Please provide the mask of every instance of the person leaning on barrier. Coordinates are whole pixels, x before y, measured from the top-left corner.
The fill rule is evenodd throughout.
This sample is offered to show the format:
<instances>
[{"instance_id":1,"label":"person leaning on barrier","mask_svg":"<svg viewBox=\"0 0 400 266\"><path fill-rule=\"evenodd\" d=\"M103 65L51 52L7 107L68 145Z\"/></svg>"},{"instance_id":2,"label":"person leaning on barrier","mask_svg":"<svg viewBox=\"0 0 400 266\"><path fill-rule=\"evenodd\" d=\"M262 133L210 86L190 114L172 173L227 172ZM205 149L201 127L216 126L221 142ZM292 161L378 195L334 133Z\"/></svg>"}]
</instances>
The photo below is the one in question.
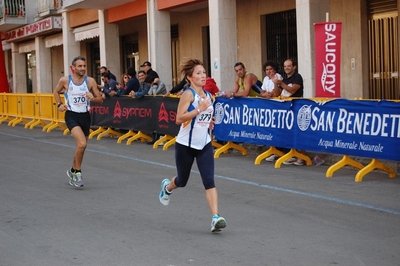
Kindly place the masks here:
<instances>
[{"instance_id":1,"label":"person leaning on barrier","mask_svg":"<svg viewBox=\"0 0 400 266\"><path fill-rule=\"evenodd\" d=\"M105 72L106 73L102 73L102 79L104 83L104 85L101 92L102 94L103 99L105 99L107 97L111 97L117 95L118 90L117 86L118 82L113 79L112 79L110 74Z\"/></svg>"},{"instance_id":2,"label":"person leaning on barrier","mask_svg":"<svg viewBox=\"0 0 400 266\"><path fill-rule=\"evenodd\" d=\"M129 95L132 97L137 98L141 98L148 94L148 92L150 88L149 84L145 82L146 78L146 74L145 71L141 70L138 73L138 79L140 84L139 89L137 92L133 91L131 91Z\"/></svg>"},{"instance_id":3,"label":"person leaning on barrier","mask_svg":"<svg viewBox=\"0 0 400 266\"><path fill-rule=\"evenodd\" d=\"M151 74L147 74L145 81L148 85L149 83L150 89L148 93L150 95L154 95L152 96L164 94L167 92L165 84L158 78L153 74L155 73L149 73ZM157 83L156 81L157 79Z\"/></svg>"},{"instance_id":4,"label":"person leaning on barrier","mask_svg":"<svg viewBox=\"0 0 400 266\"><path fill-rule=\"evenodd\" d=\"M266 75L263 81L262 87L261 88L262 90L260 94L261 97L270 99L270 98L274 97L278 97L281 93L280 89L277 83L272 81L274 80L272 79L277 79L282 80L282 76L278 73L277 72L277 64L271 61L266 61L263 66L263 70L265 71Z\"/></svg>"},{"instance_id":5,"label":"person leaning on barrier","mask_svg":"<svg viewBox=\"0 0 400 266\"><path fill-rule=\"evenodd\" d=\"M174 94L181 95L184 89L188 87L190 85L184 77L180 82L169 91L163 96L170 96L170 94Z\"/></svg>"},{"instance_id":6,"label":"person leaning on barrier","mask_svg":"<svg viewBox=\"0 0 400 266\"><path fill-rule=\"evenodd\" d=\"M281 92L280 96L286 98L291 97L289 98L296 97L303 97L303 79L301 75L297 72L297 64L295 60L290 58L286 60L285 59L284 66L285 77L282 79L272 78L273 82L277 84L281 90Z\"/></svg>"},{"instance_id":7,"label":"person leaning on barrier","mask_svg":"<svg viewBox=\"0 0 400 266\"><path fill-rule=\"evenodd\" d=\"M255 74L248 72L242 62L239 62L234 65L234 69L236 73L237 77L236 77L233 90L225 93L224 96L230 98L237 97L258 96L260 95L262 83Z\"/></svg>"},{"instance_id":8,"label":"person leaning on barrier","mask_svg":"<svg viewBox=\"0 0 400 266\"><path fill-rule=\"evenodd\" d=\"M99 68L101 76L103 73L108 73L110 77L110 79L117 80L116 76L112 73L110 71L106 66L103 66Z\"/></svg>"},{"instance_id":9,"label":"person leaning on barrier","mask_svg":"<svg viewBox=\"0 0 400 266\"><path fill-rule=\"evenodd\" d=\"M81 167L85 150L87 146L87 142L91 124L91 117L89 112L90 108L90 102L94 102L100 104L103 102L102 96L97 88L97 82L91 77L86 76L86 58L79 56L73 59L72 64L73 74L71 75L62 77L59 81L54 91L54 97L58 107L58 111L65 112L65 122L76 142L76 147L73 161L71 169L67 169L67 175L69 178L69 185L77 187L83 187L84 183L82 177ZM64 93L65 104L61 102L60 93Z\"/></svg>"},{"instance_id":10,"label":"person leaning on barrier","mask_svg":"<svg viewBox=\"0 0 400 266\"><path fill-rule=\"evenodd\" d=\"M137 92L138 91L140 86L139 81L136 77L136 71L133 67L129 67L127 70L127 73L129 77L129 79L127 82L126 87L125 89L121 88L118 90L117 94L120 95L129 95L131 91Z\"/></svg>"}]
</instances>

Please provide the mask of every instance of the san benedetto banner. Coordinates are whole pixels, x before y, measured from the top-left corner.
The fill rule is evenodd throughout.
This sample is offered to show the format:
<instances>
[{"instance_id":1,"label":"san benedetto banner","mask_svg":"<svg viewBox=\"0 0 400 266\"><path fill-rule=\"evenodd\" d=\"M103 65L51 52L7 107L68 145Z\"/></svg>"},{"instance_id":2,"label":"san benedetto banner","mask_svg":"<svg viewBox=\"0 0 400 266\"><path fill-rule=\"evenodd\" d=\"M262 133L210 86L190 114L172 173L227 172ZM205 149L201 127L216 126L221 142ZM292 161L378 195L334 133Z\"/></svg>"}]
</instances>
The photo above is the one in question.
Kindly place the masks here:
<instances>
[{"instance_id":1,"label":"san benedetto banner","mask_svg":"<svg viewBox=\"0 0 400 266\"><path fill-rule=\"evenodd\" d=\"M341 41L341 30L342 26L341 22L327 22L323 23L314 23L315 37L315 71L316 89L315 93L316 97L320 97L337 98L341 97L340 85Z\"/></svg>"},{"instance_id":2,"label":"san benedetto banner","mask_svg":"<svg viewBox=\"0 0 400 266\"><path fill-rule=\"evenodd\" d=\"M333 99L328 101L318 101L307 99L295 99L288 101L243 98L231 99L218 97L215 106L215 119L216 123L214 133L216 140L250 143L312 151L400 161L400 154L398 150L400 143L400 103L391 101Z\"/></svg>"}]
</instances>

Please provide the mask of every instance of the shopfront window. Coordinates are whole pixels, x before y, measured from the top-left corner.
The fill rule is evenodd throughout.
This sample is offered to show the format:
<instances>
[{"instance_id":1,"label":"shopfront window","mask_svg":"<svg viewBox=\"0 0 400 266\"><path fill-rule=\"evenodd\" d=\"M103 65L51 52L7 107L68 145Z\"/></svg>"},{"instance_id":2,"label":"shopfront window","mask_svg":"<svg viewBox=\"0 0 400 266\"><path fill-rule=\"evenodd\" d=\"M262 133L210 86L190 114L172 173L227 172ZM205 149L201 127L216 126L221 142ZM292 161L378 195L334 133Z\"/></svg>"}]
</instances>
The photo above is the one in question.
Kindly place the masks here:
<instances>
[{"instance_id":1,"label":"shopfront window","mask_svg":"<svg viewBox=\"0 0 400 266\"><path fill-rule=\"evenodd\" d=\"M36 66L36 57L34 52L32 52L26 54L27 64L27 73L26 78L27 76L27 83L26 81L27 87L27 93L32 93L33 91L33 81L34 73L33 73Z\"/></svg>"}]
</instances>

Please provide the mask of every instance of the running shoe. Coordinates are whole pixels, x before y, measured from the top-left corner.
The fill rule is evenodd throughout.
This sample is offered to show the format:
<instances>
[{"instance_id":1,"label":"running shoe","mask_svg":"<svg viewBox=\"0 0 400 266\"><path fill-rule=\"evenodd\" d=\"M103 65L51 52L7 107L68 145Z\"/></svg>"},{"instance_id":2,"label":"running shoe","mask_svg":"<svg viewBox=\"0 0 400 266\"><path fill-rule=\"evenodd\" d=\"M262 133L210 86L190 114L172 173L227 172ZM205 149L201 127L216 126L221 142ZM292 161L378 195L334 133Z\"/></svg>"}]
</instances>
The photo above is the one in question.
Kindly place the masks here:
<instances>
[{"instance_id":1,"label":"running shoe","mask_svg":"<svg viewBox=\"0 0 400 266\"><path fill-rule=\"evenodd\" d=\"M217 232L221 231L221 229L225 228L227 223L226 224L226 220L222 217L218 215L214 215L212 216L211 227L211 232Z\"/></svg>"},{"instance_id":2,"label":"running shoe","mask_svg":"<svg viewBox=\"0 0 400 266\"><path fill-rule=\"evenodd\" d=\"M299 158L292 164L299 166L301 166L306 164L305 161Z\"/></svg>"},{"instance_id":3,"label":"running shoe","mask_svg":"<svg viewBox=\"0 0 400 266\"><path fill-rule=\"evenodd\" d=\"M68 169L67 171L67 175L70 179L69 178L69 183L71 186L75 186L75 183L77 179L76 178L75 174L70 171L72 170Z\"/></svg>"},{"instance_id":4,"label":"running shoe","mask_svg":"<svg viewBox=\"0 0 400 266\"><path fill-rule=\"evenodd\" d=\"M75 186L78 187L84 187L84 183L82 178L82 174L81 172L77 172L75 173L76 181L74 183Z\"/></svg>"},{"instance_id":5,"label":"running shoe","mask_svg":"<svg viewBox=\"0 0 400 266\"><path fill-rule=\"evenodd\" d=\"M161 183L161 189L159 195L159 200L161 204L165 205L165 206L169 204L170 198L171 193L167 192L167 188L170 183L170 180L168 179L164 179Z\"/></svg>"},{"instance_id":6,"label":"running shoe","mask_svg":"<svg viewBox=\"0 0 400 266\"><path fill-rule=\"evenodd\" d=\"M283 164L287 165L291 165L294 164L295 160L296 161L298 160L294 157L291 158L283 162Z\"/></svg>"},{"instance_id":7,"label":"running shoe","mask_svg":"<svg viewBox=\"0 0 400 266\"><path fill-rule=\"evenodd\" d=\"M271 155L265 159L267 162L273 162L275 161L280 157L274 154Z\"/></svg>"}]
</instances>

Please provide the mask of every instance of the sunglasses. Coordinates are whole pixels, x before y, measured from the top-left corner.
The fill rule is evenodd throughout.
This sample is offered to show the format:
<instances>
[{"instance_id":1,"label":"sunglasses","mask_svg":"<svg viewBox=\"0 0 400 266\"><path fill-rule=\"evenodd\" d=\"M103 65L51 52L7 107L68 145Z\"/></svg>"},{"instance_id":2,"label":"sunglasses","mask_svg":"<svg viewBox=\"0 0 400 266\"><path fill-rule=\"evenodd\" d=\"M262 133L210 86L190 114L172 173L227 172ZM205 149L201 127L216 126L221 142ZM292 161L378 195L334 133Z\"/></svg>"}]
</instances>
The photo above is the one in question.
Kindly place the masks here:
<instances>
[{"instance_id":1,"label":"sunglasses","mask_svg":"<svg viewBox=\"0 0 400 266\"><path fill-rule=\"evenodd\" d=\"M125 76L124 79L128 79L130 77Z\"/></svg>"}]
</instances>

